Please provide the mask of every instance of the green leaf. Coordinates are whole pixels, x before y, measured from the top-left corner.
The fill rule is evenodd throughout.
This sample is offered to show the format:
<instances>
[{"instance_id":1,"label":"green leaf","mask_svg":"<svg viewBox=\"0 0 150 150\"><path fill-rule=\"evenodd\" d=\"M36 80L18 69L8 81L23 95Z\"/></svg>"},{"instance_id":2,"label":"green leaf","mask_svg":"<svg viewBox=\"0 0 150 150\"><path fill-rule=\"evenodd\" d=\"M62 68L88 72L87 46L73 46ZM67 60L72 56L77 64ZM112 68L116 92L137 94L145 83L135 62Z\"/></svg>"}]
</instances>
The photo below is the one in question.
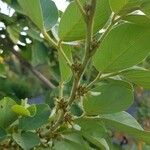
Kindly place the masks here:
<instances>
[{"instance_id":1,"label":"green leaf","mask_svg":"<svg viewBox=\"0 0 150 150\"><path fill-rule=\"evenodd\" d=\"M62 17L60 22L58 31L59 37L61 40L66 41L72 41L84 39L86 34L86 25L84 21L83 17L80 11L75 2L72 2L67 8ZM108 20L111 13L111 11L109 5L109 1L107 0L98 0L95 14L94 25L94 33L98 32L105 24ZM82 0L83 5L85 1L86 0Z\"/></svg>"},{"instance_id":2,"label":"green leaf","mask_svg":"<svg viewBox=\"0 0 150 150\"><path fill-rule=\"evenodd\" d=\"M131 85L126 82L121 81L117 80L109 80L104 82L103 82L98 86L92 90L89 94L84 97L83 102L83 106L85 111L87 115L97 115L101 114L114 113L119 111L126 110L133 102L133 89Z\"/></svg>"},{"instance_id":3,"label":"green leaf","mask_svg":"<svg viewBox=\"0 0 150 150\"><path fill-rule=\"evenodd\" d=\"M81 147L83 146L69 140L65 140L61 141L55 142L54 149L57 150L63 149L66 150L75 150L83 148Z\"/></svg>"},{"instance_id":4,"label":"green leaf","mask_svg":"<svg viewBox=\"0 0 150 150\"><path fill-rule=\"evenodd\" d=\"M134 24L126 23L124 24L119 25L110 32L106 37L101 44L101 46L97 51L95 55L94 54L93 62L97 70L104 72L102 73L107 73L114 72L125 69L129 67L131 67L139 63L149 54L150 50L150 46L149 42L150 36L150 30L146 28L141 28L141 27Z\"/></svg>"},{"instance_id":5,"label":"green leaf","mask_svg":"<svg viewBox=\"0 0 150 150\"><path fill-rule=\"evenodd\" d=\"M108 126L112 128L113 127L118 131L120 131L132 136L137 139L147 143L150 143L150 132L144 131L140 125L136 120L135 118L134 118L129 114L125 112L118 112L120 113L110 114L100 116L100 121L104 122L106 126Z\"/></svg>"},{"instance_id":6,"label":"green leaf","mask_svg":"<svg viewBox=\"0 0 150 150\"><path fill-rule=\"evenodd\" d=\"M0 127L0 139L4 138L7 134L5 130L4 129Z\"/></svg>"},{"instance_id":7,"label":"green leaf","mask_svg":"<svg viewBox=\"0 0 150 150\"><path fill-rule=\"evenodd\" d=\"M143 148L143 150L149 150L150 149L150 145L145 145L144 143Z\"/></svg>"},{"instance_id":8,"label":"green leaf","mask_svg":"<svg viewBox=\"0 0 150 150\"><path fill-rule=\"evenodd\" d=\"M109 0L111 8L115 13L117 13L124 8L124 6L130 1L128 0L118 0L120 1L116 0Z\"/></svg>"},{"instance_id":9,"label":"green leaf","mask_svg":"<svg viewBox=\"0 0 150 150\"><path fill-rule=\"evenodd\" d=\"M101 118L103 122L104 120L104 123L108 121L112 121L112 123L115 122L117 122L123 125L133 128L140 130L144 131L143 130L143 129L140 124L136 121L136 119L126 112L124 111L120 112L111 114L100 115L100 120ZM111 125L113 126L113 124L108 124Z\"/></svg>"},{"instance_id":10,"label":"green leaf","mask_svg":"<svg viewBox=\"0 0 150 150\"><path fill-rule=\"evenodd\" d=\"M146 2L142 4L141 9L150 19L150 1L148 0Z\"/></svg>"},{"instance_id":11,"label":"green leaf","mask_svg":"<svg viewBox=\"0 0 150 150\"><path fill-rule=\"evenodd\" d=\"M98 122L97 121L97 120L86 118L81 118L73 120L75 121L75 125L76 124L80 127L80 131L84 136L84 134L93 135L93 137L96 132L100 134L98 135L102 136L100 137L104 136L105 130L102 125Z\"/></svg>"},{"instance_id":12,"label":"green leaf","mask_svg":"<svg viewBox=\"0 0 150 150\"><path fill-rule=\"evenodd\" d=\"M76 119L75 122L79 127L80 129L80 134L91 143L97 146L98 148L103 149L109 150L109 148L107 144L107 143L104 138L101 138L105 136L106 132L104 128L100 123L100 122L94 119L84 118L78 118L80 119Z\"/></svg>"},{"instance_id":13,"label":"green leaf","mask_svg":"<svg viewBox=\"0 0 150 150\"><path fill-rule=\"evenodd\" d=\"M50 113L50 109L48 105L46 104L38 104L40 105L36 105L36 114L32 117L23 117L19 119L19 128L25 130L32 130L36 129L40 127L48 122L48 120Z\"/></svg>"},{"instance_id":14,"label":"green leaf","mask_svg":"<svg viewBox=\"0 0 150 150\"><path fill-rule=\"evenodd\" d=\"M140 26L142 27L146 27L150 29L150 18L149 18L145 15L138 15L136 14L132 15L133 14L122 17L122 20L127 21Z\"/></svg>"},{"instance_id":15,"label":"green leaf","mask_svg":"<svg viewBox=\"0 0 150 150\"><path fill-rule=\"evenodd\" d=\"M21 146L24 150L30 150L30 149L35 147L36 146L40 143L40 140L38 136L37 135L37 134L30 132L23 132L21 133L13 133L13 138L16 142L17 144Z\"/></svg>"},{"instance_id":16,"label":"green leaf","mask_svg":"<svg viewBox=\"0 0 150 150\"><path fill-rule=\"evenodd\" d=\"M36 105L34 105L36 104L32 105L27 108L30 113L30 117L31 115L32 117L36 115L37 109Z\"/></svg>"},{"instance_id":17,"label":"green leaf","mask_svg":"<svg viewBox=\"0 0 150 150\"><path fill-rule=\"evenodd\" d=\"M58 51L58 55L59 65L61 76L61 80L62 82L66 82L70 80L72 76L72 72L66 61L64 57L60 51ZM68 45L63 45L62 47L64 52L70 61L72 61L72 54L71 47Z\"/></svg>"},{"instance_id":18,"label":"green leaf","mask_svg":"<svg viewBox=\"0 0 150 150\"><path fill-rule=\"evenodd\" d=\"M40 41L38 42L43 42L43 40L40 36L40 32L35 29L36 28L30 28L30 29L26 31L27 35L35 40Z\"/></svg>"},{"instance_id":19,"label":"green leaf","mask_svg":"<svg viewBox=\"0 0 150 150\"><path fill-rule=\"evenodd\" d=\"M57 23L58 17L58 11L56 6L54 2L50 0L18 0L18 1L20 5L23 9L26 15L37 25L39 29L44 30L49 30ZM34 10L33 8L34 5Z\"/></svg>"},{"instance_id":20,"label":"green leaf","mask_svg":"<svg viewBox=\"0 0 150 150\"><path fill-rule=\"evenodd\" d=\"M22 8L20 7L18 1L16 0L5 0L6 3L17 12L23 14Z\"/></svg>"},{"instance_id":21,"label":"green leaf","mask_svg":"<svg viewBox=\"0 0 150 150\"><path fill-rule=\"evenodd\" d=\"M20 105L13 105L12 107L12 111L18 115L23 116L30 116L30 111L24 107Z\"/></svg>"},{"instance_id":22,"label":"green leaf","mask_svg":"<svg viewBox=\"0 0 150 150\"><path fill-rule=\"evenodd\" d=\"M6 77L5 64L3 64L4 60L1 56L0 58L0 77L2 78L6 78Z\"/></svg>"},{"instance_id":23,"label":"green leaf","mask_svg":"<svg viewBox=\"0 0 150 150\"><path fill-rule=\"evenodd\" d=\"M119 15L123 15L136 11L134 10L138 10L140 9L142 4L143 4L148 0L118 0L120 1L116 0L109 0L112 11Z\"/></svg>"},{"instance_id":24,"label":"green leaf","mask_svg":"<svg viewBox=\"0 0 150 150\"><path fill-rule=\"evenodd\" d=\"M7 31L11 40L12 40L16 45L19 40L20 35L20 31L17 26L13 25L9 26L7 26Z\"/></svg>"},{"instance_id":25,"label":"green leaf","mask_svg":"<svg viewBox=\"0 0 150 150\"><path fill-rule=\"evenodd\" d=\"M61 141L55 142L54 146L55 150L65 149L66 150L74 150L82 148L77 144L68 140L65 140Z\"/></svg>"},{"instance_id":26,"label":"green leaf","mask_svg":"<svg viewBox=\"0 0 150 150\"><path fill-rule=\"evenodd\" d=\"M146 89L150 89L150 70L142 69L132 69L134 70L130 70L121 74L121 75L131 82L135 83L136 85L141 86Z\"/></svg>"},{"instance_id":27,"label":"green leaf","mask_svg":"<svg viewBox=\"0 0 150 150\"><path fill-rule=\"evenodd\" d=\"M70 111L74 116L78 116L78 117L82 115L83 113L83 111L79 104L75 103L73 104L72 105Z\"/></svg>"},{"instance_id":28,"label":"green leaf","mask_svg":"<svg viewBox=\"0 0 150 150\"><path fill-rule=\"evenodd\" d=\"M48 55L47 51L48 52L46 47L45 46L42 42L39 42L34 40L32 47L32 63L35 67L36 66L40 64L44 64L46 61L46 59Z\"/></svg>"},{"instance_id":29,"label":"green leaf","mask_svg":"<svg viewBox=\"0 0 150 150\"><path fill-rule=\"evenodd\" d=\"M54 144L54 149L57 150L61 150L59 149L66 150L75 150L79 149L90 150L90 147L89 146L80 135L76 134L68 134L66 135L62 135L63 139L64 140L58 141L57 140Z\"/></svg>"},{"instance_id":30,"label":"green leaf","mask_svg":"<svg viewBox=\"0 0 150 150\"><path fill-rule=\"evenodd\" d=\"M88 141L95 145L99 148L103 150L110 150L109 147L109 146L105 139L103 138L96 137L88 136L84 136Z\"/></svg>"},{"instance_id":31,"label":"green leaf","mask_svg":"<svg viewBox=\"0 0 150 150\"><path fill-rule=\"evenodd\" d=\"M1 100L0 101L0 127L5 128L6 128L10 125L17 119L17 115L11 110L12 106L13 106L17 103L10 98L6 97Z\"/></svg>"}]
</instances>

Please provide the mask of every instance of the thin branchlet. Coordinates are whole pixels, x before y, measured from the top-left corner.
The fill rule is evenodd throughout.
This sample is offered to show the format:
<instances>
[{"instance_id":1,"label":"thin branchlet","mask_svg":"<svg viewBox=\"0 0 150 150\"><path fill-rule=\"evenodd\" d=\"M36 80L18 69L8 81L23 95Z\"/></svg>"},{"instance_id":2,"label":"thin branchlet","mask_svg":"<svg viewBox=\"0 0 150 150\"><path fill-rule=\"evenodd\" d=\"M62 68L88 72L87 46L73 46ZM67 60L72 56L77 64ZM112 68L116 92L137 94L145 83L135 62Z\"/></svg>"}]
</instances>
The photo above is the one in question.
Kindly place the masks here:
<instances>
[{"instance_id":1,"label":"thin branchlet","mask_svg":"<svg viewBox=\"0 0 150 150\"><path fill-rule=\"evenodd\" d=\"M113 16L111 21L105 32L102 35L98 41L95 40L93 35L94 17L96 6L96 4L97 0L92 0L83 7L79 0L76 0L77 5L79 8L81 12L81 13L85 19L84 18L86 25L87 31L86 31L85 50L85 54L84 56L81 64L73 64L71 65L71 69L73 73L73 83L70 95L68 99L67 105L65 110L61 109L59 113L59 116L57 120L53 125L51 129L45 134L47 135L51 133L51 132L56 130L60 127L62 123L64 123L65 116L67 116L67 114L71 107L72 103L76 100L77 94L84 95L84 94L88 89L89 88L101 77L101 73L99 73L97 77L87 86L83 92L79 91L80 90L82 86L80 82L80 79L81 81L83 75L86 68L86 67L94 54L95 54L97 47L101 45L101 43L111 29L114 24L114 22L115 16Z\"/></svg>"},{"instance_id":2,"label":"thin branchlet","mask_svg":"<svg viewBox=\"0 0 150 150\"><path fill-rule=\"evenodd\" d=\"M86 22L87 30L86 40L85 47L85 53L82 64L81 65L77 71L78 71L76 74L76 70L72 69L73 73L73 83L72 88L69 99L68 100L68 111L74 101L75 100L77 91L80 84L80 81L84 72L85 69L90 59L90 53L92 45L93 29L94 17L96 5L96 0L91 0L90 6L89 3L87 7L84 8L90 7L88 8L90 9L84 9L84 11L83 12L83 7L81 7L81 3L78 2L80 1L76 1L82 14L83 14L86 19L85 24ZM57 129L60 126L64 119L64 117L67 112L66 112L62 110L58 119L52 128L51 131L53 130L53 131ZM51 132L49 131L47 134L48 134Z\"/></svg>"}]
</instances>

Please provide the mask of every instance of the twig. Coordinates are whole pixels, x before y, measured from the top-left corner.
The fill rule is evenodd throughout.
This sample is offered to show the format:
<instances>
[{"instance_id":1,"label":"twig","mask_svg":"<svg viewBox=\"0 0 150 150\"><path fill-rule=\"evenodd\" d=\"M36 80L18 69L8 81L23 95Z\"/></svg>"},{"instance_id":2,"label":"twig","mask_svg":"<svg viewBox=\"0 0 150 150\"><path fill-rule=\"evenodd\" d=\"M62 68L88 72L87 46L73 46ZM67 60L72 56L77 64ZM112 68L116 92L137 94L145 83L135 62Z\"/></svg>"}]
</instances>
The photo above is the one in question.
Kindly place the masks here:
<instances>
[{"instance_id":1,"label":"twig","mask_svg":"<svg viewBox=\"0 0 150 150\"><path fill-rule=\"evenodd\" d=\"M46 31L43 31L42 33L45 39L48 43L48 44L56 49L58 49L58 45L57 44L49 35Z\"/></svg>"},{"instance_id":2,"label":"twig","mask_svg":"<svg viewBox=\"0 0 150 150\"><path fill-rule=\"evenodd\" d=\"M120 20L118 18L116 22L115 17L117 16L114 14L112 14L112 16L108 25L106 29L105 30L105 31L100 37L98 40L99 47L100 45L106 36L112 28L114 24L118 21Z\"/></svg>"},{"instance_id":3,"label":"twig","mask_svg":"<svg viewBox=\"0 0 150 150\"><path fill-rule=\"evenodd\" d=\"M110 21L105 31L100 37L98 40L98 46L100 46L104 39L112 28L114 24L118 21L120 20L118 18L116 22L115 17L116 17L115 14L112 14ZM103 73L99 73L94 80L90 83L89 84L87 87L88 88L92 87L97 81L105 79L103 78L105 77L100 78L102 74ZM92 55L96 52L96 48L94 51L93 49ZM106 77L112 76L114 75L111 75L113 74L109 75Z\"/></svg>"},{"instance_id":4,"label":"twig","mask_svg":"<svg viewBox=\"0 0 150 150\"><path fill-rule=\"evenodd\" d=\"M94 80L90 83L89 82L89 86L88 84L87 87L88 89L92 87L96 82L99 82L103 80L107 79L111 77L113 77L120 74L125 73L131 70L129 69L125 69L127 70L123 70L116 72L108 74L104 75L106 74L99 73Z\"/></svg>"},{"instance_id":5,"label":"twig","mask_svg":"<svg viewBox=\"0 0 150 150\"><path fill-rule=\"evenodd\" d=\"M8 38L8 37L4 39L0 39L0 46L3 47L5 48L3 49L7 49L13 53L23 66L24 66L28 69L41 81L48 87L52 89L56 88L55 87L55 85L48 80L45 76L38 71L26 60L21 56L19 52L15 51L13 48L14 45L12 41Z\"/></svg>"},{"instance_id":6,"label":"twig","mask_svg":"<svg viewBox=\"0 0 150 150\"><path fill-rule=\"evenodd\" d=\"M75 0L75 1L77 5L80 10L81 13L84 18L85 18L86 14L86 13L80 1L81 0Z\"/></svg>"},{"instance_id":7,"label":"twig","mask_svg":"<svg viewBox=\"0 0 150 150\"><path fill-rule=\"evenodd\" d=\"M61 44L58 49L61 53L65 59L67 63L70 68L72 67L72 64L66 55L61 46Z\"/></svg>"},{"instance_id":8,"label":"twig","mask_svg":"<svg viewBox=\"0 0 150 150\"><path fill-rule=\"evenodd\" d=\"M82 15L86 15L83 17L86 17L85 21L87 26L87 31L85 47L85 54L83 60L82 65L78 72L73 72L74 77L72 89L70 95L68 102L68 108L69 110L76 97L76 93L78 88L80 84L80 81L87 65L93 55L96 51L92 52L93 32L94 15L96 6L96 0L91 0L90 10L89 8L88 13L85 9L85 14L83 13L84 11L82 10L83 8L79 0L76 0L76 2L82 14ZM46 133L46 135L50 134L50 133L58 128L63 121L64 117L66 113L67 112L61 111L59 117L55 123L52 127L51 130ZM113 16L111 20L111 22L108 26L106 30L102 35L98 41L99 46L103 40L108 33L111 29L115 22L114 23L115 16ZM99 73L97 77L89 84L89 88L90 87L97 81L98 81L101 75L101 73ZM104 77L100 79L102 79L106 78Z\"/></svg>"},{"instance_id":9,"label":"twig","mask_svg":"<svg viewBox=\"0 0 150 150\"><path fill-rule=\"evenodd\" d=\"M72 104L75 99L77 90L79 83L81 75L81 73L78 77L74 78L73 83L73 84L70 96L68 103L68 107L72 105Z\"/></svg>"},{"instance_id":10,"label":"twig","mask_svg":"<svg viewBox=\"0 0 150 150\"><path fill-rule=\"evenodd\" d=\"M63 98L63 94L64 84L63 82L60 82L59 87L59 99L62 99Z\"/></svg>"},{"instance_id":11,"label":"twig","mask_svg":"<svg viewBox=\"0 0 150 150\"><path fill-rule=\"evenodd\" d=\"M87 32L86 39L85 54L82 65L82 67L80 68L78 73L74 72L73 71L74 77L73 84L72 88L68 102L68 105L69 109L75 99L77 90L80 83L80 80L83 74L87 64L90 59L90 54L89 56L91 49L92 40L93 34L93 22L95 10L96 4L96 0L92 0L91 3L91 5L90 12L86 12L87 22L86 21L87 25ZM60 116L54 125L51 130L52 131L53 129L53 131L57 129L63 120L64 116L66 112L62 111L62 114L61 112ZM50 132L50 131L48 132L49 134Z\"/></svg>"},{"instance_id":12,"label":"twig","mask_svg":"<svg viewBox=\"0 0 150 150\"><path fill-rule=\"evenodd\" d=\"M43 33L45 39L48 43L48 44L56 49L61 52L61 53L69 66L70 68L72 64L64 52L61 46L61 41L60 41L57 43L52 39L46 31L41 32Z\"/></svg>"},{"instance_id":13,"label":"twig","mask_svg":"<svg viewBox=\"0 0 150 150\"><path fill-rule=\"evenodd\" d=\"M138 150L142 150L143 148L142 149L143 145L143 144L140 140L138 143Z\"/></svg>"},{"instance_id":14,"label":"twig","mask_svg":"<svg viewBox=\"0 0 150 150\"><path fill-rule=\"evenodd\" d=\"M73 102L75 99L77 89L80 82L80 80L83 74L87 64L90 59L90 54L92 42L93 32L94 15L96 6L96 0L92 0L91 2L91 6L90 10L87 10L90 12L86 12L87 21L86 23L87 27L87 31L85 47L85 55L84 57L82 66L79 73L78 73L76 77L74 77L73 86L71 92L71 93L68 104L70 106Z\"/></svg>"},{"instance_id":15,"label":"twig","mask_svg":"<svg viewBox=\"0 0 150 150\"><path fill-rule=\"evenodd\" d=\"M99 72L95 79L89 84L87 85L87 89L91 88L100 78L101 74L102 76L101 72Z\"/></svg>"},{"instance_id":16,"label":"twig","mask_svg":"<svg viewBox=\"0 0 150 150\"><path fill-rule=\"evenodd\" d=\"M59 126L62 122L64 118L65 113L62 109L61 112L58 113L60 113L58 118L56 122L55 123L51 128L45 135L46 136L50 134L50 133L55 131Z\"/></svg>"}]
</instances>

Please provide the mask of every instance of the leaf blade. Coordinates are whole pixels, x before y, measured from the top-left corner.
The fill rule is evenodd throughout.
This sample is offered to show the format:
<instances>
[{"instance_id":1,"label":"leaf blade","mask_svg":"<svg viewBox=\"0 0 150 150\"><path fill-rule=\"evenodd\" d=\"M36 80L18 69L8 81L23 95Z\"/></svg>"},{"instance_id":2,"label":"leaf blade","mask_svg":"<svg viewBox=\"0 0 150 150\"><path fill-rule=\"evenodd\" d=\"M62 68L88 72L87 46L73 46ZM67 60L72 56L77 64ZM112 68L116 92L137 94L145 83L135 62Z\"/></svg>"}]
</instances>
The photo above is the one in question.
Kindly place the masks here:
<instances>
[{"instance_id":1,"label":"leaf blade","mask_svg":"<svg viewBox=\"0 0 150 150\"><path fill-rule=\"evenodd\" d=\"M23 117L19 119L19 128L25 130L32 130L36 129L40 127L48 122L48 120L50 113L50 109L48 105L46 104L38 104L40 105L36 105L36 114L32 117Z\"/></svg>"},{"instance_id":2,"label":"leaf blade","mask_svg":"<svg viewBox=\"0 0 150 150\"><path fill-rule=\"evenodd\" d=\"M72 72L66 61L64 57L60 51L58 51L58 54L59 66L61 77L61 82L66 82L70 80L72 76ZM70 61L71 63L72 61L72 56L71 47L67 45L63 45L62 47L62 51L63 50L65 54L68 58Z\"/></svg>"},{"instance_id":3,"label":"leaf blade","mask_svg":"<svg viewBox=\"0 0 150 150\"><path fill-rule=\"evenodd\" d=\"M18 1L20 5L23 9L26 15L32 20L34 24L38 26L38 28L42 30L42 31L45 30L50 30L56 23L58 19L58 11L56 6L54 2L50 0L18 0ZM33 8L34 5L34 10Z\"/></svg>"},{"instance_id":4,"label":"leaf blade","mask_svg":"<svg viewBox=\"0 0 150 150\"><path fill-rule=\"evenodd\" d=\"M0 101L0 119L1 117L0 121L1 119L0 123L0 127L5 128L6 128L10 125L17 119L17 115L11 110L12 106L13 106L17 103L11 99L12 98L6 97L1 100Z\"/></svg>"},{"instance_id":5,"label":"leaf blade","mask_svg":"<svg viewBox=\"0 0 150 150\"><path fill-rule=\"evenodd\" d=\"M100 121L101 119L103 123L104 122L107 125L111 125L111 127L113 127L117 129L117 131L121 131L126 133L136 138L137 139L147 143L150 143L150 132L146 131L144 131L140 125L132 116L125 112L119 112L119 113L104 115L100 116Z\"/></svg>"},{"instance_id":6,"label":"leaf blade","mask_svg":"<svg viewBox=\"0 0 150 150\"><path fill-rule=\"evenodd\" d=\"M13 133L13 135L12 135L14 140L15 140L17 144L21 146L24 150L28 150L36 146L40 143L40 139L39 138L35 133L29 132L25 132L21 133Z\"/></svg>"},{"instance_id":7,"label":"leaf blade","mask_svg":"<svg viewBox=\"0 0 150 150\"><path fill-rule=\"evenodd\" d=\"M126 82L121 81L117 80L108 80L108 82L104 82L99 86L92 90L91 94L86 96L83 100L83 107L87 115L96 115L103 114L112 113L120 111L125 110L133 103L133 89L131 85Z\"/></svg>"},{"instance_id":8,"label":"leaf blade","mask_svg":"<svg viewBox=\"0 0 150 150\"><path fill-rule=\"evenodd\" d=\"M86 30L86 28L84 20L82 15L75 2L72 2L67 8L62 17L60 22L58 31L59 37L61 40L66 41L73 41L80 40L85 38ZM111 14L111 10L110 9L108 0L100 0L102 1L97 1L97 5L96 9L94 23L95 21L94 28L94 33L98 32L105 24L109 18L110 14ZM85 0L81 1L84 5ZM69 21L69 23L67 22ZM69 17L69 20L68 19Z\"/></svg>"},{"instance_id":9,"label":"leaf blade","mask_svg":"<svg viewBox=\"0 0 150 150\"><path fill-rule=\"evenodd\" d=\"M135 83L137 85L141 86L146 89L150 89L150 78L149 80L150 76L150 71L145 69L132 69L134 70L130 70L126 72L123 72L121 75L131 82Z\"/></svg>"},{"instance_id":10,"label":"leaf blade","mask_svg":"<svg viewBox=\"0 0 150 150\"><path fill-rule=\"evenodd\" d=\"M93 58L93 62L96 69L103 72L104 73L109 73L119 71L133 66L139 63L148 55L150 51L150 47L148 39L150 38L150 30L146 28L142 28L134 24L126 23L118 26L111 31L106 37L103 41L100 48L97 51Z\"/></svg>"}]
</instances>

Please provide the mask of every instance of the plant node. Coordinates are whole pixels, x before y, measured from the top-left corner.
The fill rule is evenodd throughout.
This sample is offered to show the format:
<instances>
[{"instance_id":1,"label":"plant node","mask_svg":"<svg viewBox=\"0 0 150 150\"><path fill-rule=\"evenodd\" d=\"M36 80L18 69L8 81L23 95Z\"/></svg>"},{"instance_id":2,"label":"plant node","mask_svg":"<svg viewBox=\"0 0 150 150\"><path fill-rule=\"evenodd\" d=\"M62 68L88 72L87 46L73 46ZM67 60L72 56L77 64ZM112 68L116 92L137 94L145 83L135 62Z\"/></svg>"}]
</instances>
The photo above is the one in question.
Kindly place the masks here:
<instances>
[{"instance_id":1,"label":"plant node","mask_svg":"<svg viewBox=\"0 0 150 150\"><path fill-rule=\"evenodd\" d=\"M80 96L84 96L88 91L87 87L82 85L80 85L77 90L77 96L82 97Z\"/></svg>"},{"instance_id":2,"label":"plant node","mask_svg":"<svg viewBox=\"0 0 150 150\"><path fill-rule=\"evenodd\" d=\"M57 100L56 111L57 113L59 109L60 110L63 110L63 112L67 112L67 105L68 107L67 101L64 100L64 98L61 98L58 102Z\"/></svg>"},{"instance_id":3,"label":"plant node","mask_svg":"<svg viewBox=\"0 0 150 150\"><path fill-rule=\"evenodd\" d=\"M73 123L73 118L71 114L70 113L66 113L64 117L64 123L66 123L70 125L74 124Z\"/></svg>"},{"instance_id":4,"label":"plant node","mask_svg":"<svg viewBox=\"0 0 150 150\"><path fill-rule=\"evenodd\" d=\"M73 72L77 74L80 73L80 72L82 68L82 64L78 62L74 62L76 63L72 64L72 68Z\"/></svg>"},{"instance_id":5,"label":"plant node","mask_svg":"<svg viewBox=\"0 0 150 150\"><path fill-rule=\"evenodd\" d=\"M87 17L89 18L91 15L91 9L92 11L91 7L92 8L91 4L87 3L86 3L84 7L85 12Z\"/></svg>"},{"instance_id":6,"label":"plant node","mask_svg":"<svg viewBox=\"0 0 150 150\"><path fill-rule=\"evenodd\" d=\"M50 132L52 133L47 137L47 141L50 141L50 139L60 139L61 137L60 133L59 133L55 131L54 132Z\"/></svg>"},{"instance_id":7,"label":"plant node","mask_svg":"<svg viewBox=\"0 0 150 150\"><path fill-rule=\"evenodd\" d=\"M92 51L98 48L98 42L94 37L91 44L91 51Z\"/></svg>"}]
</instances>

